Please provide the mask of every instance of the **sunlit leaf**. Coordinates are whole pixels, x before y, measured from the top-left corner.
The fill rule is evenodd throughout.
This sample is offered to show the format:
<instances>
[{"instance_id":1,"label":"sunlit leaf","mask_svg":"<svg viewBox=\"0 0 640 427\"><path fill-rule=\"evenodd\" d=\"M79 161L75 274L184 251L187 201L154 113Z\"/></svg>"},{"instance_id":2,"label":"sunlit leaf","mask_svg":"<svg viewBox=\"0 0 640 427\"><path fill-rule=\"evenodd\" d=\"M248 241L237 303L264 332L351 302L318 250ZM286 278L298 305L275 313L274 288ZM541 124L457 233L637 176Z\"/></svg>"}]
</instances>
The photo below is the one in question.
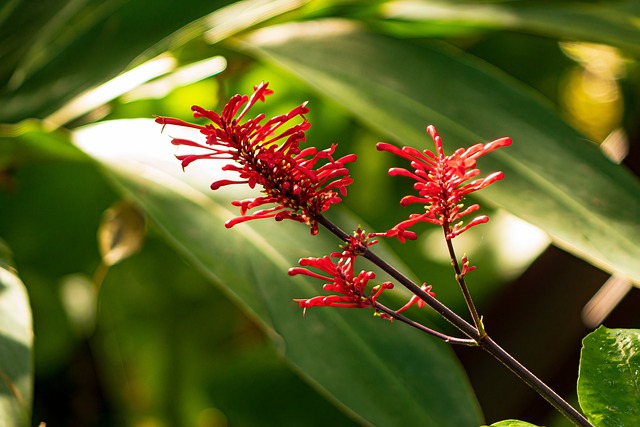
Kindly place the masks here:
<instances>
[{"instance_id":1,"label":"sunlit leaf","mask_svg":"<svg viewBox=\"0 0 640 427\"><path fill-rule=\"evenodd\" d=\"M580 40L606 44L618 47L634 55L640 55L639 43L640 31L637 22L640 17L640 7L636 1L597 1L592 2L576 1L532 2L528 1L508 2L487 2L481 1L451 2L416 0L400 0L387 2L381 6L382 26L395 34L404 36L463 35L488 29L505 29L525 31L558 38L562 40Z\"/></svg>"},{"instance_id":2,"label":"sunlit leaf","mask_svg":"<svg viewBox=\"0 0 640 427\"><path fill-rule=\"evenodd\" d=\"M0 424L9 427L25 426L30 425L33 384L32 350L33 338L31 311L26 290L16 271L11 265L8 249L0 239Z\"/></svg>"},{"instance_id":3,"label":"sunlit leaf","mask_svg":"<svg viewBox=\"0 0 640 427\"><path fill-rule=\"evenodd\" d=\"M30 163L38 161L63 160L87 160L86 156L69 142L69 134L65 131L48 132L40 121L33 120L26 120L14 125L0 125L0 169L10 167L15 168Z\"/></svg>"},{"instance_id":4,"label":"sunlit leaf","mask_svg":"<svg viewBox=\"0 0 640 427\"><path fill-rule=\"evenodd\" d=\"M443 138L445 149L451 151L460 146L489 141L504 136L513 137L513 145L481 160L480 167L487 171L503 170L507 178L478 194L548 232L556 243L599 267L640 280L640 224L640 182L625 169L608 161L591 142L568 125L533 92L499 71L461 52L439 45L414 45L367 32L352 23L340 20L326 20L264 28L245 40L246 50L298 77L322 94L340 103L368 126L386 135L398 144L430 149L432 143L424 131L427 124L435 124Z\"/></svg>"},{"instance_id":5,"label":"sunlit leaf","mask_svg":"<svg viewBox=\"0 0 640 427\"><path fill-rule=\"evenodd\" d=\"M233 3L226 7L221 8L188 24L153 46L143 56L149 57L166 50L172 51L195 39L203 37L207 43L213 44L266 21L270 19L299 8L310 2L310 0L246 0Z\"/></svg>"},{"instance_id":6,"label":"sunlit leaf","mask_svg":"<svg viewBox=\"0 0 640 427\"><path fill-rule=\"evenodd\" d=\"M149 4L142 2L103 1L97 4L85 1L54 0L38 4L38 8L8 7L0 11L0 20L5 19L4 25L0 26L0 37L3 41L3 60L0 64L0 122L14 122L30 117L45 118L90 89L97 87L122 73L155 57L195 39L213 43L305 5L309 0L253 0L233 2L227 0L207 2L191 1L176 7L175 3L168 0L159 0Z\"/></svg>"},{"instance_id":7,"label":"sunlit leaf","mask_svg":"<svg viewBox=\"0 0 640 427\"><path fill-rule=\"evenodd\" d=\"M97 3L81 0L53 0L45 2L39 2L36 7L24 7L24 2L21 6L3 9L4 25L0 27L0 38L3 42L3 60L0 64L0 122L14 122L31 117L44 118L84 91L97 86L113 78L134 64L139 64L138 57L148 48L188 23L229 3L228 1L205 2L195 1L176 7L175 3L167 0L157 0L151 5L144 2L122 2L118 0L107 0Z\"/></svg>"},{"instance_id":8,"label":"sunlit leaf","mask_svg":"<svg viewBox=\"0 0 640 427\"><path fill-rule=\"evenodd\" d=\"M578 397L580 405L590 422L597 426L627 426L640 425L640 330L634 329L610 329L602 326L584 338L581 354L578 384Z\"/></svg>"},{"instance_id":9,"label":"sunlit leaf","mask_svg":"<svg viewBox=\"0 0 640 427\"><path fill-rule=\"evenodd\" d=\"M308 310L305 317L293 298L310 297L320 292L319 285L298 277L293 279L287 275L288 268L295 265L299 257L312 255L320 256L336 249L338 242L326 232L312 238L307 227L292 222L258 221L227 230L222 223L237 214L230 210L229 198L242 198L242 194L208 190L209 182L222 172L209 162L204 169L190 168L184 175L167 139L153 139L159 135L160 127L147 121L123 121L96 125L77 132L74 137L80 146L104 165L124 193L138 204L155 223L167 240L189 261L222 289L265 329L278 349L295 370L345 411L361 421L383 426L411 425L438 426L449 424L474 426L482 422L478 406L462 371L449 347L400 324L393 324L371 316L370 312L355 310Z\"/></svg>"}]
</instances>

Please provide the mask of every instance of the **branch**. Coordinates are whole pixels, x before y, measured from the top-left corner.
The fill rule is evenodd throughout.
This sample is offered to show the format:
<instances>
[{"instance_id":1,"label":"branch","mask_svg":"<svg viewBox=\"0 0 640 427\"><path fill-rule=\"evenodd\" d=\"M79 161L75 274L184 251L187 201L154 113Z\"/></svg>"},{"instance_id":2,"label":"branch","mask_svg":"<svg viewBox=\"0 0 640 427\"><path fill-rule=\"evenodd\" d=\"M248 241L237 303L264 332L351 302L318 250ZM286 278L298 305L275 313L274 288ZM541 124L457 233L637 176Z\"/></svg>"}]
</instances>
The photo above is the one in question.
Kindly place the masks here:
<instances>
[{"instance_id":1,"label":"branch","mask_svg":"<svg viewBox=\"0 0 640 427\"><path fill-rule=\"evenodd\" d=\"M394 279L422 300L458 329L504 365L526 384L539 394L560 412L577 426L588 427L594 427L587 419L547 385L538 378L490 338L484 331L481 332L431 295L424 291L416 284L370 250L368 249L361 255L366 258L387 273ZM314 219L343 241L348 242L350 236L322 215L318 214ZM455 340L467 341L459 338ZM429 331L423 331L432 335Z\"/></svg>"}]
</instances>

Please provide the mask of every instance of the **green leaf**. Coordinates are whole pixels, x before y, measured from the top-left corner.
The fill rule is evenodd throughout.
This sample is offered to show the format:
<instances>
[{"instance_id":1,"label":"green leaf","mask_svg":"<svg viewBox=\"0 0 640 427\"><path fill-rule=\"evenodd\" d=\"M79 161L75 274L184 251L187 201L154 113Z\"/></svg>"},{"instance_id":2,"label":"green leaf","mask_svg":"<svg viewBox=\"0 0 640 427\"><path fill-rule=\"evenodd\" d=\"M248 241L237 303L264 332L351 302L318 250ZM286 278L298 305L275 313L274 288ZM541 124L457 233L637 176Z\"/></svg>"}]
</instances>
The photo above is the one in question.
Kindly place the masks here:
<instances>
[{"instance_id":1,"label":"green leaf","mask_svg":"<svg viewBox=\"0 0 640 427\"><path fill-rule=\"evenodd\" d=\"M0 122L16 122L30 117L43 118L47 117L85 91L98 86L122 73L163 52L165 48L173 48L195 38L205 37L207 42L215 42L305 4L309 0L256 0L236 2L226 7L231 1L188 1L176 7L175 2L167 0L124 2L120 0L107 0L97 3L84 0L52 0L38 5L38 9L27 7L16 7L16 1L0 10L0 38L3 42L3 60L0 64Z\"/></svg>"},{"instance_id":2,"label":"green leaf","mask_svg":"<svg viewBox=\"0 0 640 427\"><path fill-rule=\"evenodd\" d=\"M12 265L8 249L0 239L0 424L9 427L26 426L30 424L33 387L33 375L32 356L33 334L30 306L26 290Z\"/></svg>"},{"instance_id":3,"label":"green leaf","mask_svg":"<svg viewBox=\"0 0 640 427\"><path fill-rule=\"evenodd\" d=\"M153 419L167 426L248 426L275 427L303 425L307 427L354 427L358 426L296 375L274 349L270 341L215 287L152 232L139 253L110 270L101 289L98 324L102 331L108 324L109 334L99 333L93 336L92 347L100 351L99 372L110 396L122 396L123 385L136 378L136 395L143 395L149 404L140 405L139 399L123 399L118 408L119 418L117 425L134 425L141 419ZM246 408L261 408L250 411Z\"/></svg>"},{"instance_id":4,"label":"green leaf","mask_svg":"<svg viewBox=\"0 0 640 427\"><path fill-rule=\"evenodd\" d=\"M640 425L640 329L611 329L601 326L584 338L581 353L577 391L580 405L590 422L597 426L631 426Z\"/></svg>"},{"instance_id":5,"label":"green leaf","mask_svg":"<svg viewBox=\"0 0 640 427\"><path fill-rule=\"evenodd\" d=\"M457 35L481 31L485 29L503 29L527 31L566 40L579 40L607 44L618 47L635 56L640 55L640 30L636 22L640 17L640 6L637 1L595 2L578 1L530 2L525 1L511 2L455 2L400 0L385 3L381 8L381 16L385 19L379 24L398 35L414 37L440 35Z\"/></svg>"},{"instance_id":6,"label":"green leaf","mask_svg":"<svg viewBox=\"0 0 640 427\"><path fill-rule=\"evenodd\" d=\"M625 169L608 161L594 145L567 124L535 94L510 77L470 56L442 45L415 45L367 32L351 22L339 20L326 20L268 27L245 39L243 46L246 50L300 78L323 95L341 104L367 125L402 145L410 145L420 149L431 148L433 143L424 131L427 124L435 124L443 138L446 151L450 152L459 146L489 141L504 136L513 137L513 145L483 158L479 164L485 174L499 169L505 173L506 179L477 194L549 233L557 244L601 268L619 272L640 282L640 222L640 182Z\"/></svg>"},{"instance_id":7,"label":"green leaf","mask_svg":"<svg viewBox=\"0 0 640 427\"><path fill-rule=\"evenodd\" d=\"M86 156L69 142L69 136L68 132L61 130L50 132L44 129L41 122L34 120L26 120L14 125L6 125L0 124L0 170L9 167L15 168L33 162L56 160L87 160Z\"/></svg>"},{"instance_id":8,"label":"green leaf","mask_svg":"<svg viewBox=\"0 0 640 427\"><path fill-rule=\"evenodd\" d=\"M222 172L209 162L201 169L195 164L184 174L173 156L174 151L166 137L159 137L160 127L149 121L138 120L98 124L76 132L75 137L80 146L104 165L124 193L141 207L174 248L217 285L263 327L278 349L295 370L340 407L361 422L384 426L411 425L436 426L448 425L475 426L481 423L479 408L462 369L448 346L401 324L393 324L373 317L371 312L358 310L310 309L305 316L292 299L310 297L320 293L321 282L286 275L301 256L321 256L335 250L339 242L326 231L312 238L306 226L293 222L255 221L226 230L223 222L238 214L230 209L229 200L246 197L242 190L210 192L209 183ZM170 129L171 136L175 136L179 129Z\"/></svg>"},{"instance_id":9,"label":"green leaf","mask_svg":"<svg viewBox=\"0 0 640 427\"><path fill-rule=\"evenodd\" d=\"M200 18L186 25L153 46L144 53L143 58L150 58L165 51L173 51L196 39L203 37L207 43L213 44L253 27L275 17L302 7L310 2L310 0L246 0L235 2Z\"/></svg>"}]
</instances>

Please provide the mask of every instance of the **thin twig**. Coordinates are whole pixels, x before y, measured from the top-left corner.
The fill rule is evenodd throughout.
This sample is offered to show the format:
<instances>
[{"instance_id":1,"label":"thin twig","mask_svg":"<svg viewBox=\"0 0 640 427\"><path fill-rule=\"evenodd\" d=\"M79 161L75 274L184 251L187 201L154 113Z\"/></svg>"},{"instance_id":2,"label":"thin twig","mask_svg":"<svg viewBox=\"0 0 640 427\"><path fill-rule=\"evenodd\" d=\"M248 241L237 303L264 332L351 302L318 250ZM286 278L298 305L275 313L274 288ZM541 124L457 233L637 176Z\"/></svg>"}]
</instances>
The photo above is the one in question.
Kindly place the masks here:
<instances>
[{"instance_id":1,"label":"thin twig","mask_svg":"<svg viewBox=\"0 0 640 427\"><path fill-rule=\"evenodd\" d=\"M560 412L577 426L588 427L594 427L583 415L567 402L545 383L537 377L496 343L486 334L478 344L481 348L489 353L499 361L546 400Z\"/></svg>"},{"instance_id":2,"label":"thin twig","mask_svg":"<svg viewBox=\"0 0 640 427\"><path fill-rule=\"evenodd\" d=\"M461 338L453 337L427 327L404 316L396 311L393 310L376 301L373 307L393 318L441 340L446 343L470 346L478 346L476 340L469 338Z\"/></svg>"},{"instance_id":3,"label":"thin twig","mask_svg":"<svg viewBox=\"0 0 640 427\"><path fill-rule=\"evenodd\" d=\"M361 255L379 267L399 283L421 299L459 330L470 338L477 340L480 336L476 328L439 301L424 290L370 250L368 249ZM342 240L347 242L350 236L322 215L317 215L315 218L318 222Z\"/></svg>"},{"instance_id":4,"label":"thin twig","mask_svg":"<svg viewBox=\"0 0 640 427\"><path fill-rule=\"evenodd\" d=\"M486 333L481 318L473 301L460 268L451 239L446 239L448 226L444 227L445 232L445 238L451 261L451 264L454 270L456 280L459 285L466 303L475 325L481 337L487 334Z\"/></svg>"}]
</instances>

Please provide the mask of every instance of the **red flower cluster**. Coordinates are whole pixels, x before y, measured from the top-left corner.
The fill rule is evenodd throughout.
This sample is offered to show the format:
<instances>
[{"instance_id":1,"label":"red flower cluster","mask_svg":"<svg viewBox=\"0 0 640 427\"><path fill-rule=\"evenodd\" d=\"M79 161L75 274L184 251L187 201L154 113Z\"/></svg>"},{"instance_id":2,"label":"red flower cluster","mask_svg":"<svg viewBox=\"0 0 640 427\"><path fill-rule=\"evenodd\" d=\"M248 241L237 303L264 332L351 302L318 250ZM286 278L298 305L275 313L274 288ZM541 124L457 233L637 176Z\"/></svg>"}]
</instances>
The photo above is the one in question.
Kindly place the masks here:
<instances>
[{"instance_id":1,"label":"red flower cluster","mask_svg":"<svg viewBox=\"0 0 640 427\"><path fill-rule=\"evenodd\" d=\"M289 269L289 275L296 275L301 274L326 281L323 287L324 291L334 292L338 294L327 296L318 296L304 300L295 300L305 309L315 306L325 306L355 308L374 307L377 299L384 290L393 288L393 283L387 282L373 288L367 297L365 293L368 282L376 277L374 272L361 271L356 277L354 273L354 264L357 257L365 252L369 246L374 245L378 241L370 241L369 236L359 227L342 247L342 252L335 252L322 258L302 258L299 262L299 267ZM302 267L312 267L326 273L323 275ZM337 264L331 258L338 258Z\"/></svg>"},{"instance_id":2,"label":"red flower cluster","mask_svg":"<svg viewBox=\"0 0 640 427\"><path fill-rule=\"evenodd\" d=\"M418 295L413 295L407 303L402 307L395 312L400 313L406 310L410 307L414 305L418 305L418 308L423 308L426 304L424 300L422 300ZM421 286L421 290L427 293L433 297L436 297L435 293L431 291L432 287L433 286L424 284Z\"/></svg>"},{"instance_id":3,"label":"red flower cluster","mask_svg":"<svg viewBox=\"0 0 640 427\"><path fill-rule=\"evenodd\" d=\"M342 253L336 252L330 254L335 257L358 256L364 254L368 247L372 246L378 243L379 241L370 239L377 234L373 233L368 234L359 226L352 236L349 236L345 243L341 248L343 249Z\"/></svg>"},{"instance_id":4,"label":"red flower cluster","mask_svg":"<svg viewBox=\"0 0 640 427\"><path fill-rule=\"evenodd\" d=\"M216 190L224 186L235 184L248 184L251 188L260 185L265 196L239 201L233 201L233 205L240 207L241 217L230 220L225 224L227 228L248 220L272 217L279 221L290 219L310 225L312 235L317 233L318 225L314 217L328 209L332 204L339 203L346 192L346 187L353 182L345 165L356 160L356 156L351 154L335 160L333 156L336 146L320 151L313 147L301 149L300 144L306 140L305 132L311 126L304 116L309 110L303 103L286 114L275 117L262 124L265 115L261 114L242 123L241 121L258 100L264 101L265 97L273 93L264 82L255 87L252 96L236 95L231 98L220 114L197 106L192 107L195 118L203 117L211 120L211 124L199 125L172 118L158 117L155 122L165 125L175 125L198 129L206 138L204 144L189 140L176 138L171 141L175 145L184 145L204 150L202 153L176 156L181 161L184 168L194 161L201 159L216 159L229 161L222 170L238 172L239 180L220 180L211 184L211 189ZM247 216L247 211L265 205L274 205L255 211ZM288 123L297 117L303 121L293 126Z\"/></svg>"},{"instance_id":5,"label":"red flower cluster","mask_svg":"<svg viewBox=\"0 0 640 427\"><path fill-rule=\"evenodd\" d=\"M441 139L434 126L428 126L426 130L431 136L436 146L437 154L429 150L420 151L412 147L405 146L401 149L388 143L377 143L377 150L386 151L409 160L413 172L402 168L391 168L388 174L392 176L404 176L415 180L414 189L418 192L418 196L414 195L405 196L401 201L401 205L406 206L413 203L419 203L425 206L426 212L421 214L411 214L408 220L401 222L385 233L378 233L377 236L396 237L402 242L408 239L416 239L416 233L407 229L420 222L428 222L442 226L448 241L474 226L488 221L488 217L483 215L475 218L465 225L459 219L479 209L479 205L475 204L465 208L462 202L467 195L486 187L504 176L502 172L496 172L486 177L467 182L481 173L476 167L476 160L481 156L494 150L511 144L511 138L501 138L486 144L477 144L467 149L461 148L448 157L444 155Z\"/></svg>"},{"instance_id":6,"label":"red flower cluster","mask_svg":"<svg viewBox=\"0 0 640 427\"><path fill-rule=\"evenodd\" d=\"M323 287L325 291L337 293L329 296L318 296L308 299L296 300L305 311L308 307L321 306L326 306L348 308L355 308L374 307L376 301L384 290L393 288L393 284L389 282L373 287L369 295L365 295L366 288L370 280L376 277L374 272L368 271L362 271L355 277L354 272L354 264L356 256L339 254L339 258L336 263L328 256L321 258L302 258L299 262L300 267L291 268L288 272L290 276L301 274L326 281ZM325 274L318 273L303 267L314 267Z\"/></svg>"},{"instance_id":7,"label":"red flower cluster","mask_svg":"<svg viewBox=\"0 0 640 427\"><path fill-rule=\"evenodd\" d=\"M370 239L373 234L367 234L359 227L342 247L342 252L333 252L330 257L326 256L322 258L302 258L299 262L300 267L292 268L288 271L290 276L301 274L326 281L323 287L325 291L333 292L337 294L326 296L317 296L310 299L304 299L296 300L305 311L308 307L325 306L349 308L376 308L376 301L385 289L393 289L394 285L390 282L385 282L372 288L368 296L365 293L368 282L376 277L374 272L361 271L356 277L354 273L354 264L357 257L363 254L371 246L378 242ZM395 312L400 313L416 303L421 309L425 305L424 301L414 295L403 307ZM434 296L430 286L422 285L423 290ZM312 267L323 272L324 274L317 273L311 270L302 267ZM381 317L387 320L394 320L385 313L380 313ZM333 262L332 258L338 258L337 262Z\"/></svg>"}]
</instances>

